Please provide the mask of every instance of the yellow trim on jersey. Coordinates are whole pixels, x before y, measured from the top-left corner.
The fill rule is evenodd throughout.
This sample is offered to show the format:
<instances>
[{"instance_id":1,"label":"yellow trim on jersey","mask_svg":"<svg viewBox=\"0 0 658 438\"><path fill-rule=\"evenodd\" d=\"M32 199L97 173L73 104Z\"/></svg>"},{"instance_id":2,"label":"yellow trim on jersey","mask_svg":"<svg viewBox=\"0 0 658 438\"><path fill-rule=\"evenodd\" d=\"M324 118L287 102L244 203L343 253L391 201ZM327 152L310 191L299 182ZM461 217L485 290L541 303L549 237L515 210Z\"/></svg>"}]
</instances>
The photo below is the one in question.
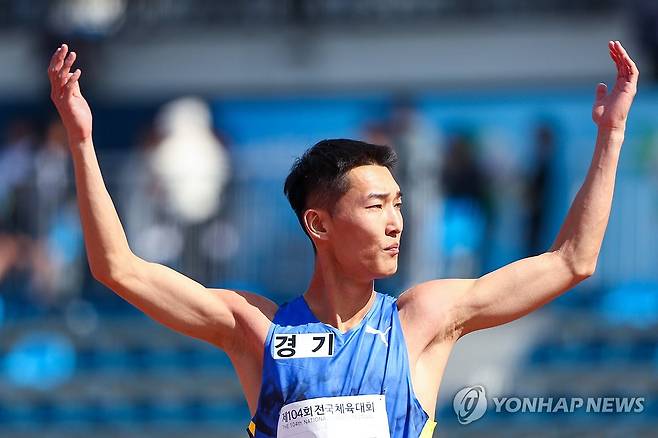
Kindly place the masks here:
<instances>
[{"instance_id":1,"label":"yellow trim on jersey","mask_svg":"<svg viewBox=\"0 0 658 438\"><path fill-rule=\"evenodd\" d=\"M433 434L435 428L437 423L434 421L428 419L423 428L419 437L420 438L432 438Z\"/></svg>"},{"instance_id":2,"label":"yellow trim on jersey","mask_svg":"<svg viewBox=\"0 0 658 438\"><path fill-rule=\"evenodd\" d=\"M254 422L252 421L251 421L248 426L247 430L251 438L254 438L255 436L256 427Z\"/></svg>"}]
</instances>

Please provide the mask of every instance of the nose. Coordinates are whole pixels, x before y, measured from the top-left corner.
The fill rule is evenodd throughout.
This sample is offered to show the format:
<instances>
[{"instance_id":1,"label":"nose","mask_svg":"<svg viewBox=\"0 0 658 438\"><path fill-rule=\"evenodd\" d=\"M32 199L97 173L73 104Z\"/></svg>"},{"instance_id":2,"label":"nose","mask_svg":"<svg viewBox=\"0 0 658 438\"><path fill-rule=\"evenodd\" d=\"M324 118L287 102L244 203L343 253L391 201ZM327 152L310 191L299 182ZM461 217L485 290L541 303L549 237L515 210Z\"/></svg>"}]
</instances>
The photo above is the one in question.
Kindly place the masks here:
<instances>
[{"instance_id":1,"label":"nose","mask_svg":"<svg viewBox=\"0 0 658 438\"><path fill-rule=\"evenodd\" d=\"M387 210L390 212L387 216L386 235L392 237L397 237L402 232L403 228L403 220L401 211L397 208L393 207Z\"/></svg>"}]
</instances>

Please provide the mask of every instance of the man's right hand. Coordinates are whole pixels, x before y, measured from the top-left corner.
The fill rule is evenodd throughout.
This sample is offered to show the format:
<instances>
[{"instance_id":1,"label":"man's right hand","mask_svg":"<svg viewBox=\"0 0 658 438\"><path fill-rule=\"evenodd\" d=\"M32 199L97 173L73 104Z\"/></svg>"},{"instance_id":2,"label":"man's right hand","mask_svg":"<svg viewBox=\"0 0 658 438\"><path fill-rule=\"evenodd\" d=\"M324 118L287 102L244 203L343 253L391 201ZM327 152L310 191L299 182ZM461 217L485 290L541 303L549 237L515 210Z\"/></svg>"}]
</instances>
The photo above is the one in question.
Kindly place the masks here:
<instances>
[{"instance_id":1,"label":"man's right hand","mask_svg":"<svg viewBox=\"0 0 658 438\"><path fill-rule=\"evenodd\" d=\"M90 107L80 92L79 80L81 73L80 69L70 72L72 66L76 58L76 52L68 52L67 44L62 44L53 55L48 70L48 74L51 86L51 98L59 113L68 135L71 146L78 144L90 138L92 129L92 117Z\"/></svg>"}]
</instances>

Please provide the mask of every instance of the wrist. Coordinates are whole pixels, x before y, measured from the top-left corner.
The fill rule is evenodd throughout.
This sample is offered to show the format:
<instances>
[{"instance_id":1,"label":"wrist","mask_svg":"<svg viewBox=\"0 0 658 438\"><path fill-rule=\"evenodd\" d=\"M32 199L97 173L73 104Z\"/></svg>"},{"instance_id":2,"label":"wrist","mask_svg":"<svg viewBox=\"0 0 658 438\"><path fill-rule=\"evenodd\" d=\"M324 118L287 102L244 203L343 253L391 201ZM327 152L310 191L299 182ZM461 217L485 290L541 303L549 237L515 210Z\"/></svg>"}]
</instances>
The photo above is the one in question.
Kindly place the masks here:
<instances>
[{"instance_id":1,"label":"wrist","mask_svg":"<svg viewBox=\"0 0 658 438\"><path fill-rule=\"evenodd\" d=\"M618 157L621 152L624 139L624 130L616 129L600 128L598 132L596 143L596 149L607 154L611 153L615 156Z\"/></svg>"},{"instance_id":2,"label":"wrist","mask_svg":"<svg viewBox=\"0 0 658 438\"><path fill-rule=\"evenodd\" d=\"M599 139L604 139L615 143L617 142L621 143L623 141L625 133L625 126L619 127L598 127L598 135Z\"/></svg>"},{"instance_id":3,"label":"wrist","mask_svg":"<svg viewBox=\"0 0 658 438\"><path fill-rule=\"evenodd\" d=\"M624 124L611 126L612 125L597 125L597 126L599 133L609 134L614 135L621 135L625 132L626 124L624 123L622 123Z\"/></svg>"},{"instance_id":4,"label":"wrist","mask_svg":"<svg viewBox=\"0 0 658 438\"><path fill-rule=\"evenodd\" d=\"M87 135L68 135L69 145L71 149L80 149L92 145L92 139L91 134Z\"/></svg>"}]
</instances>

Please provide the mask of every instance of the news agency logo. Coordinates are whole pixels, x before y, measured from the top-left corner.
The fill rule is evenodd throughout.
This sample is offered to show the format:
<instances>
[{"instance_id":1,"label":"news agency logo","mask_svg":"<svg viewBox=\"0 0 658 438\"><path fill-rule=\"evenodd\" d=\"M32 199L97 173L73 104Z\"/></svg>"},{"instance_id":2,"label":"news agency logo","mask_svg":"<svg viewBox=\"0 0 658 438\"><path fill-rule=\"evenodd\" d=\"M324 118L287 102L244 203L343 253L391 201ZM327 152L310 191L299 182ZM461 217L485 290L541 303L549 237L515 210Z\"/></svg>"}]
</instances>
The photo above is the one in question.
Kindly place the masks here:
<instances>
[{"instance_id":1,"label":"news agency logo","mask_svg":"<svg viewBox=\"0 0 658 438\"><path fill-rule=\"evenodd\" d=\"M477 420L483 416L487 408L486 392L483 386L477 385L478 386L467 387L457 392L453 400L453 408L460 424L465 425Z\"/></svg>"},{"instance_id":2,"label":"news agency logo","mask_svg":"<svg viewBox=\"0 0 658 438\"><path fill-rule=\"evenodd\" d=\"M491 397L495 412L508 414L525 413L539 414L544 413L573 413L579 411L595 414L638 414L644 412L645 397L639 397L512 397ZM460 424L465 425L481 418L486 412L488 405L485 388L480 385L463 388L455 394L453 401L453 408Z\"/></svg>"}]
</instances>

